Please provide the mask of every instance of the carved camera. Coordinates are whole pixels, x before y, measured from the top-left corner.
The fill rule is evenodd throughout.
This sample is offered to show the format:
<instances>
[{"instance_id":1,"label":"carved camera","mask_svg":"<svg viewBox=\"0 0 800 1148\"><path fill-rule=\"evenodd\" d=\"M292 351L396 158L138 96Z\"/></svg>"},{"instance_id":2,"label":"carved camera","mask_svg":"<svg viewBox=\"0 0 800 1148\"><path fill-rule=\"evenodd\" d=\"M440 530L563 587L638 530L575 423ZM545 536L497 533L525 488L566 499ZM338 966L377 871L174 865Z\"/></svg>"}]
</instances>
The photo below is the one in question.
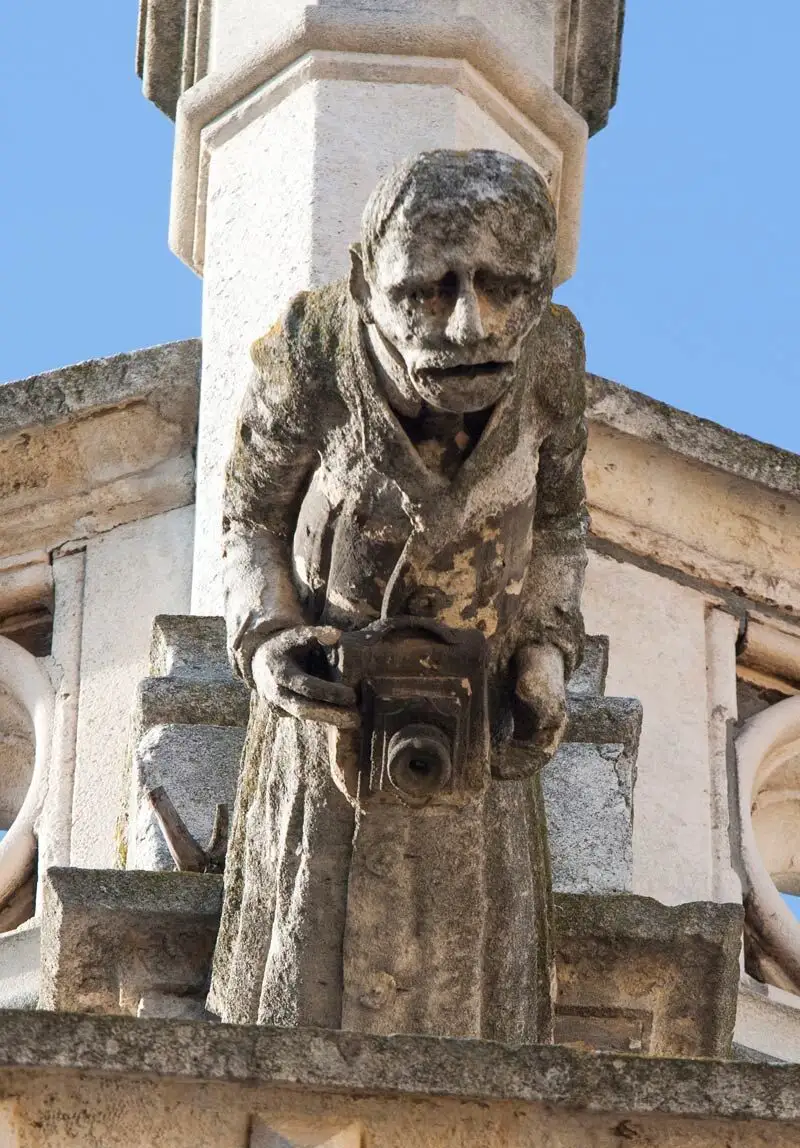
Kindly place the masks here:
<instances>
[{"instance_id":1,"label":"carved camera","mask_svg":"<svg viewBox=\"0 0 800 1148\"><path fill-rule=\"evenodd\" d=\"M358 800L401 801L408 805L461 804L484 789L489 779L489 735L487 711L486 643L479 631L451 629L435 622L413 618L394 618L343 636L333 656L334 676L357 689L362 719L360 734L339 740L338 754L351 760L338 762L340 777L355 774Z\"/></svg>"}]
</instances>

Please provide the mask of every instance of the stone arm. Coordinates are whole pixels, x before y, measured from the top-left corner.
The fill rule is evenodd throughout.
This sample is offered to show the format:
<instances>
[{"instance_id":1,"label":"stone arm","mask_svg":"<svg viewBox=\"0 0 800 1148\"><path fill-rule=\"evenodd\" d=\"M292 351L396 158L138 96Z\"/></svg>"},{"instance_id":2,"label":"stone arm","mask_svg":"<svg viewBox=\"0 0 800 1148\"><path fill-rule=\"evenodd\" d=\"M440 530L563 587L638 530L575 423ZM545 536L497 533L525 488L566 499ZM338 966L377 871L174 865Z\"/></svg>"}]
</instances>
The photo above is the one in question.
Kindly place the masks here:
<instances>
[{"instance_id":1,"label":"stone arm","mask_svg":"<svg viewBox=\"0 0 800 1148\"><path fill-rule=\"evenodd\" d=\"M252 687L251 665L254 653L266 637L306 622L293 576L292 545L298 514L317 457L321 430L318 406L316 425L312 417L313 404L303 401L301 384L293 365L284 323L254 345L252 353L256 368L246 393L236 427L234 446L226 468L223 519L223 557L226 621L230 653L235 668Z\"/></svg>"},{"instance_id":2,"label":"stone arm","mask_svg":"<svg viewBox=\"0 0 800 1148\"><path fill-rule=\"evenodd\" d=\"M580 605L586 564L586 537L588 520L582 465L586 444L586 423L581 417L558 426L543 443L540 452L531 563L526 580L526 600L524 604L524 642L533 645L552 645L560 650L564 659L565 678L569 677L582 657L584 630Z\"/></svg>"},{"instance_id":3,"label":"stone arm","mask_svg":"<svg viewBox=\"0 0 800 1148\"><path fill-rule=\"evenodd\" d=\"M586 538L588 523L583 467L587 436L585 413L585 356L582 329L572 314L565 308L553 307L546 318L539 401L548 418L549 430L540 447L537 483L537 497L530 564L525 586L523 644L555 646L563 654L565 677L569 677L582 657L584 630L580 604L586 564Z\"/></svg>"}]
</instances>

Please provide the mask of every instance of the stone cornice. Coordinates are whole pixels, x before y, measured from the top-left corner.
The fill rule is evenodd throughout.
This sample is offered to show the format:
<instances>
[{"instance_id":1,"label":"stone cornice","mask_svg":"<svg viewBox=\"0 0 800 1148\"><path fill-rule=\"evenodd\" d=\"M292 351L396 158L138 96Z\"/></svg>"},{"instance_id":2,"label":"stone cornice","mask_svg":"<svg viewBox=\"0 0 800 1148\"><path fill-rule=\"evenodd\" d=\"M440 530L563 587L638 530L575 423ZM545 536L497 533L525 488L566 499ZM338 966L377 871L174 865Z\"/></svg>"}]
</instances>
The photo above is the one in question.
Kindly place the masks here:
<instances>
[{"instance_id":1,"label":"stone cornice","mask_svg":"<svg viewBox=\"0 0 800 1148\"><path fill-rule=\"evenodd\" d=\"M795 498L800 498L800 455L757 440L708 420L681 410L617 383L594 375L587 375L590 422L608 427L640 440L657 444L683 457Z\"/></svg>"},{"instance_id":2,"label":"stone cornice","mask_svg":"<svg viewBox=\"0 0 800 1148\"><path fill-rule=\"evenodd\" d=\"M580 1053L561 1047L532 1046L515 1049L488 1042L407 1036L381 1037L323 1030L280 1030L257 1026L235 1026L196 1022L52 1013L0 1012L0 1070L78 1071L84 1074L183 1081L244 1083L360 1096L452 1097L481 1102L509 1100L524 1103L541 1103L569 1110L706 1118L755 1119L780 1122L800 1120L800 1067L701 1060L680 1060Z\"/></svg>"},{"instance_id":3,"label":"stone cornice","mask_svg":"<svg viewBox=\"0 0 800 1148\"><path fill-rule=\"evenodd\" d=\"M35 550L47 551L85 539L132 520L191 504L194 498L194 461L199 393L200 343L192 340L66 367L0 387L0 497L4 509L0 530L0 557Z\"/></svg>"}]
</instances>

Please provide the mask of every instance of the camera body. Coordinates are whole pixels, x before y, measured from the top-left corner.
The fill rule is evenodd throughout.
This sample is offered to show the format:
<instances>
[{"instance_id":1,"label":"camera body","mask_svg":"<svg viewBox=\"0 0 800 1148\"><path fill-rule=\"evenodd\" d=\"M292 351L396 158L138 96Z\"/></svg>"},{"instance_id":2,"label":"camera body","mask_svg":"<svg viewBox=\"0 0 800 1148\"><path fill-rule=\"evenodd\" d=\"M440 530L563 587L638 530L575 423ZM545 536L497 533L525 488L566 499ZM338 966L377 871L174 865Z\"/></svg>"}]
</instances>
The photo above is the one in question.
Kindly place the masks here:
<instances>
[{"instance_id":1,"label":"camera body","mask_svg":"<svg viewBox=\"0 0 800 1148\"><path fill-rule=\"evenodd\" d=\"M361 713L361 730L337 736L335 772L344 789L361 804L398 801L417 808L431 804L462 805L485 790L490 777L486 642L479 630L453 629L434 621L401 616L376 623L360 631L342 633L339 646L330 654L333 677L357 689Z\"/></svg>"}]
</instances>

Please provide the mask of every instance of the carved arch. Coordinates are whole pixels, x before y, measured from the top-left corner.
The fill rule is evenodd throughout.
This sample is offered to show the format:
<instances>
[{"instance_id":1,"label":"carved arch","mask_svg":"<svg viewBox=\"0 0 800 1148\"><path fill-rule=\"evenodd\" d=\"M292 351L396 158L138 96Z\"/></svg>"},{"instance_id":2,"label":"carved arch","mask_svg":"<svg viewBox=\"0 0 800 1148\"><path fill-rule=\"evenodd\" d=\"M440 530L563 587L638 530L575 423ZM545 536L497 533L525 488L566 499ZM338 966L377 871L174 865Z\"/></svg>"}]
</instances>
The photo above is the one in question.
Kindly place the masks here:
<instances>
[{"instance_id":1,"label":"carved arch","mask_svg":"<svg viewBox=\"0 0 800 1148\"><path fill-rule=\"evenodd\" d=\"M800 924L782 898L781 892L800 894L800 695L778 703L750 718L738 736L736 746L738 770L741 835L741 851L746 889L745 953L747 970L759 979L795 994L800 994Z\"/></svg>"},{"instance_id":2,"label":"carved arch","mask_svg":"<svg viewBox=\"0 0 800 1148\"><path fill-rule=\"evenodd\" d=\"M34 656L8 638L0 637L0 687L8 691L22 706L30 717L34 733L34 764L30 783L23 803L0 845L0 930L12 927L9 917L13 900L34 876L38 846L38 825L47 792L54 707L54 691L47 674ZM12 913L11 920L17 922Z\"/></svg>"}]
</instances>

